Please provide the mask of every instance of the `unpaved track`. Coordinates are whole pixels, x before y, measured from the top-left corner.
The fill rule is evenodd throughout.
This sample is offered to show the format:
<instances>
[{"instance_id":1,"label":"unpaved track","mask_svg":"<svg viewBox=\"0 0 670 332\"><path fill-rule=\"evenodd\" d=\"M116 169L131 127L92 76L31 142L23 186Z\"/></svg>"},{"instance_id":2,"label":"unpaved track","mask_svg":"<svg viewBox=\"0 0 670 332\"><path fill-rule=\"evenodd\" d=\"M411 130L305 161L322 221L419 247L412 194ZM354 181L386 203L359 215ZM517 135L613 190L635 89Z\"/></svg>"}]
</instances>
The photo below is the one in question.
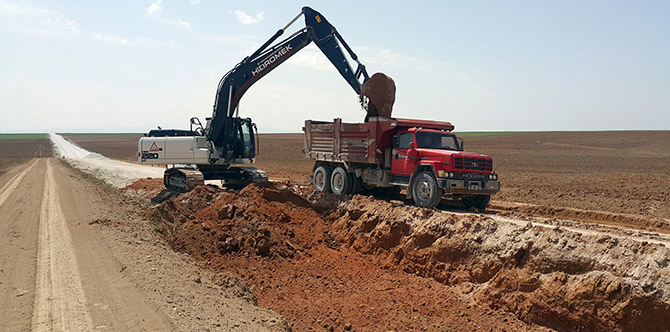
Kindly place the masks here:
<instances>
[{"instance_id":1,"label":"unpaved track","mask_svg":"<svg viewBox=\"0 0 670 332\"><path fill-rule=\"evenodd\" d=\"M82 190L73 184L62 164L54 159L39 159L16 168L1 178L3 183L8 183L0 189L0 308L0 331L88 331L93 330L118 331L139 330L162 331L173 329L168 319L157 311L147 300L145 296L123 277L121 265L108 253L108 249L89 224L96 212L94 198L83 194Z\"/></svg>"},{"instance_id":2,"label":"unpaved track","mask_svg":"<svg viewBox=\"0 0 670 332\"><path fill-rule=\"evenodd\" d=\"M39 223L37 266L34 312L32 319L32 331L49 331L53 330L68 331L88 331L93 329L93 323L87 305L69 230L62 210L51 163L48 159L44 176L44 188L41 205Z\"/></svg>"}]
</instances>

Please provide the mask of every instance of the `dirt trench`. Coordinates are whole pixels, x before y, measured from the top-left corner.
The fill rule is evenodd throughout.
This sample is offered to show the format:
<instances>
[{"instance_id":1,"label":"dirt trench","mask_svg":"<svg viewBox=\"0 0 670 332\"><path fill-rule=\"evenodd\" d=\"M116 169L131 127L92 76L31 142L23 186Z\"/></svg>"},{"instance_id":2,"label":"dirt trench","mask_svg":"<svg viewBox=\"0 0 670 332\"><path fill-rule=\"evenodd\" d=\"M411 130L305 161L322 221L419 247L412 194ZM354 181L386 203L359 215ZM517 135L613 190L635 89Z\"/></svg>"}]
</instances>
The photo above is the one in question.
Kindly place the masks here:
<instances>
[{"instance_id":1,"label":"dirt trench","mask_svg":"<svg viewBox=\"0 0 670 332\"><path fill-rule=\"evenodd\" d=\"M511 222L481 214L461 214L418 208L358 195L348 198L316 193L307 188L284 188L268 185L264 187L249 186L238 193L205 186L152 207L146 214L174 249L185 252L215 268L234 270L245 278L259 296L259 305L273 307L289 320L297 330L436 330L445 329L540 330L544 327L559 330L665 331L670 327L670 249L664 244L629 239L624 236L538 225L518 220ZM298 304L310 303L311 307Z\"/></svg>"}]
</instances>

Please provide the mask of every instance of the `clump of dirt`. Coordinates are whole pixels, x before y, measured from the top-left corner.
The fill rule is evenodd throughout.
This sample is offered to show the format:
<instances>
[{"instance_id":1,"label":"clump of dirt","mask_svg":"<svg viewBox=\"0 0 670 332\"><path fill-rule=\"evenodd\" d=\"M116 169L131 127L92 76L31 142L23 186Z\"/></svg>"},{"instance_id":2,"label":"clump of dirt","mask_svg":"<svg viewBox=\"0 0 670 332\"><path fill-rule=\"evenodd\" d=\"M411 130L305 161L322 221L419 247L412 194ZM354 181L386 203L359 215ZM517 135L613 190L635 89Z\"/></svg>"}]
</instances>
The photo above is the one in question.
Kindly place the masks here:
<instances>
[{"instance_id":1,"label":"clump of dirt","mask_svg":"<svg viewBox=\"0 0 670 332\"><path fill-rule=\"evenodd\" d=\"M367 116L381 116L389 118L391 117L393 105L395 101L396 86L393 80L388 76L382 73L374 73L361 87L361 95L367 97L369 101Z\"/></svg>"},{"instance_id":2,"label":"clump of dirt","mask_svg":"<svg viewBox=\"0 0 670 332\"><path fill-rule=\"evenodd\" d=\"M259 296L259 304L273 307L292 321L295 328L358 329L446 329L452 328L481 329L481 325L472 325L467 315L475 316L483 326L534 329L500 313L510 312L523 321L560 330L662 331L670 328L670 250L662 243L645 242L614 233L606 235L590 230L576 230L477 214L457 214L408 206L396 201L387 202L360 195L349 198L312 192L301 187L280 188L268 183L265 187L249 186L238 192L203 186L150 208L146 215L174 248L188 253L214 267L235 271L243 276ZM455 289L463 299L478 306L465 308L462 301L436 300ZM456 307L468 314L456 318L446 314ZM488 308L495 314L484 315L481 308ZM423 277L422 283L411 278L416 275ZM383 267L389 272L379 272L376 267ZM416 308L421 298L428 299ZM361 307L352 308L357 300Z\"/></svg>"},{"instance_id":3,"label":"clump of dirt","mask_svg":"<svg viewBox=\"0 0 670 332\"><path fill-rule=\"evenodd\" d=\"M161 179L148 178L146 179L140 179L129 185L121 189L123 191L130 192L143 198L149 200L156 196L164 189L163 180Z\"/></svg>"}]
</instances>

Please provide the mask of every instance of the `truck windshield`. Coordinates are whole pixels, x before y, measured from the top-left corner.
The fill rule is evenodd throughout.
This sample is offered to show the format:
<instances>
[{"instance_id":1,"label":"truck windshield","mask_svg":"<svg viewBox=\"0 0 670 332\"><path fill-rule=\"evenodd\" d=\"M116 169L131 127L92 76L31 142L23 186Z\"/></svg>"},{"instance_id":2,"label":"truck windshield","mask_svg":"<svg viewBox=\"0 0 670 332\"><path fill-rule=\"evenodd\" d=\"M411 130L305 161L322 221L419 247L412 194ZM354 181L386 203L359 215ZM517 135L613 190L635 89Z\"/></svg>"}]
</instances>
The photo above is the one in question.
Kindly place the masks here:
<instances>
[{"instance_id":1,"label":"truck windshield","mask_svg":"<svg viewBox=\"0 0 670 332\"><path fill-rule=\"evenodd\" d=\"M428 132L422 131L416 131L417 146L420 148L440 149L447 150L459 150L458 143L455 136L451 134L447 133Z\"/></svg>"}]
</instances>

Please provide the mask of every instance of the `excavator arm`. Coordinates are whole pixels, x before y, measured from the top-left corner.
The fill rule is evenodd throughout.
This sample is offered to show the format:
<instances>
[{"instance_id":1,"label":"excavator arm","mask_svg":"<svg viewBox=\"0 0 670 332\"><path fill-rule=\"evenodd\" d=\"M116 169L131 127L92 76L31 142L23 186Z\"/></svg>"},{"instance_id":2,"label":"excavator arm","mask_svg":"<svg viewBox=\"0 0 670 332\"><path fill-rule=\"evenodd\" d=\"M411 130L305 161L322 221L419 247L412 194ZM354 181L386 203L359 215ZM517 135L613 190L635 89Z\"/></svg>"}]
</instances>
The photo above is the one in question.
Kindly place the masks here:
<instances>
[{"instance_id":1,"label":"excavator arm","mask_svg":"<svg viewBox=\"0 0 670 332\"><path fill-rule=\"evenodd\" d=\"M244 93L255 83L310 43L314 42L326 56L357 94L361 95L361 85L367 81L369 77L364 65L359 62L358 58L334 27L318 12L308 7L303 7L301 12L282 29L278 30L276 34L267 41L256 51L251 55L245 58L224 76L219 83L215 100L212 117L208 119L205 133L214 146L221 149L222 155L230 148L225 146L232 141L231 137L234 133L235 112ZM282 35L301 15L304 15L306 27L273 46L269 46ZM357 69L354 71L342 50L342 46L357 65ZM360 81L362 75L363 82Z\"/></svg>"}]
</instances>

